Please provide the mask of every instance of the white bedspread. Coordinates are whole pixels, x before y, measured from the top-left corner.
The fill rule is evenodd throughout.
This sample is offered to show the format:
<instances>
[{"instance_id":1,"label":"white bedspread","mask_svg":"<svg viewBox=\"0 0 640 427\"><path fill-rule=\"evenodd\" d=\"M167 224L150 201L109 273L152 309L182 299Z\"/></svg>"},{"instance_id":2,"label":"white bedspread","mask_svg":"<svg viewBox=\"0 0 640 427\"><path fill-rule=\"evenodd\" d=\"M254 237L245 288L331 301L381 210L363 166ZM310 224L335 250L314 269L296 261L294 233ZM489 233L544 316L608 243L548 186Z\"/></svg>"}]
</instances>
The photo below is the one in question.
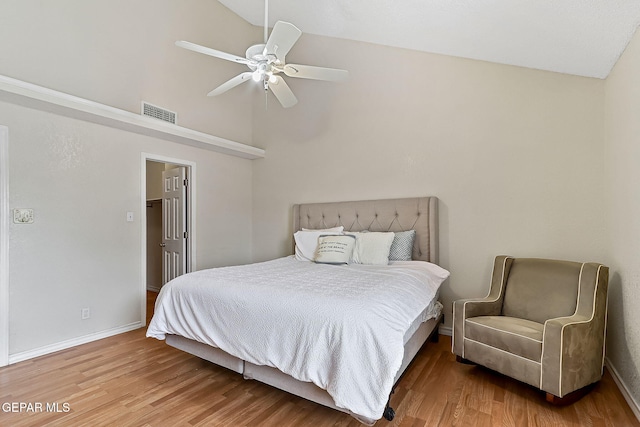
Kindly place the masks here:
<instances>
[{"instance_id":1,"label":"white bedspread","mask_svg":"<svg viewBox=\"0 0 640 427\"><path fill-rule=\"evenodd\" d=\"M164 340L166 334L175 334L217 347L232 355L255 364L271 366L301 381L311 382L328 391L337 406L370 419L377 419L381 417L403 357L403 337L412 322L428 305L449 273L436 265L423 262L399 262L386 266L351 265L347 266L322 265L287 257L257 264L203 270L178 277L163 287L157 299L154 315L146 336Z\"/></svg>"}]
</instances>

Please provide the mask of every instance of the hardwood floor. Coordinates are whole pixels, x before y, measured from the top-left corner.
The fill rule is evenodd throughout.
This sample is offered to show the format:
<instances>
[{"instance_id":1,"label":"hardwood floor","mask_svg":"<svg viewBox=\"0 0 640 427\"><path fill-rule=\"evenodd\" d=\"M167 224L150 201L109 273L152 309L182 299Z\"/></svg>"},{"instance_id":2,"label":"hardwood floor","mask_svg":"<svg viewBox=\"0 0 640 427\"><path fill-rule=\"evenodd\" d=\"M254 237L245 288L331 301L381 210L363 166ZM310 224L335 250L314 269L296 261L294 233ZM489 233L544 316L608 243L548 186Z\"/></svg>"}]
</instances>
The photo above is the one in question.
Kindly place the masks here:
<instances>
[{"instance_id":1,"label":"hardwood floor","mask_svg":"<svg viewBox=\"0 0 640 427\"><path fill-rule=\"evenodd\" d=\"M244 380L242 376L170 347L159 341L145 338L144 328L6 367L0 370L0 426L197 426L362 426L349 416L302 399L255 381ZM554 407L546 402L544 394L530 387L480 367L457 363L450 349L450 337L442 336L439 343L427 343L401 381L391 401L397 415L393 421L379 420L375 426L554 426L640 426L608 372L587 396L567 407ZM32 404L31 411L11 412L11 404ZM42 404L42 411L38 411L37 404Z\"/></svg>"},{"instance_id":2,"label":"hardwood floor","mask_svg":"<svg viewBox=\"0 0 640 427\"><path fill-rule=\"evenodd\" d=\"M146 324L148 325L153 315L154 308L155 304L158 294L158 292L148 291L147 290L146 319Z\"/></svg>"}]
</instances>

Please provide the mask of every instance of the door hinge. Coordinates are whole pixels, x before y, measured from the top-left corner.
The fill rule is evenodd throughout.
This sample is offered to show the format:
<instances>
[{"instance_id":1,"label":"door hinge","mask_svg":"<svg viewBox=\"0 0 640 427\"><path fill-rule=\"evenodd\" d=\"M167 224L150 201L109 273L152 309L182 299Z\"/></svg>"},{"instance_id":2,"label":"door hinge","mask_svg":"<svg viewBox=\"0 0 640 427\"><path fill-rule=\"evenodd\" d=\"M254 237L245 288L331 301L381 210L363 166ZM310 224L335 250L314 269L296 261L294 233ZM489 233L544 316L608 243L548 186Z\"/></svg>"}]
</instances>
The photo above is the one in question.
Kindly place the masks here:
<instances>
[{"instance_id":1,"label":"door hinge","mask_svg":"<svg viewBox=\"0 0 640 427\"><path fill-rule=\"evenodd\" d=\"M185 178L183 182L183 184L185 187L188 186L188 178Z\"/></svg>"},{"instance_id":2,"label":"door hinge","mask_svg":"<svg viewBox=\"0 0 640 427\"><path fill-rule=\"evenodd\" d=\"M188 237L188 233L186 230L184 233L184 238L187 239Z\"/></svg>"}]
</instances>

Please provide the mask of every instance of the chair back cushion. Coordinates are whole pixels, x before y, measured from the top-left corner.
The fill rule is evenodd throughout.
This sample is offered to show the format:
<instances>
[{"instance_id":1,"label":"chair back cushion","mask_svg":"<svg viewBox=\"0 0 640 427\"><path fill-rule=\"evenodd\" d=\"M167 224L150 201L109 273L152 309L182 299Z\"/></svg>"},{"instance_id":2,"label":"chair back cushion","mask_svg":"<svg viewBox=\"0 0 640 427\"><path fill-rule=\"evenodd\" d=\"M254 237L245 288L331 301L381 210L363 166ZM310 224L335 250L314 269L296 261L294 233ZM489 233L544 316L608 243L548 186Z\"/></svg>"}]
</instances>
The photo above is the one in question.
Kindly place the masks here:
<instances>
[{"instance_id":1,"label":"chair back cushion","mask_svg":"<svg viewBox=\"0 0 640 427\"><path fill-rule=\"evenodd\" d=\"M526 258L515 258L506 281L502 315L520 318L542 323L551 318L573 315L576 309L580 274L582 263L566 261Z\"/></svg>"}]
</instances>

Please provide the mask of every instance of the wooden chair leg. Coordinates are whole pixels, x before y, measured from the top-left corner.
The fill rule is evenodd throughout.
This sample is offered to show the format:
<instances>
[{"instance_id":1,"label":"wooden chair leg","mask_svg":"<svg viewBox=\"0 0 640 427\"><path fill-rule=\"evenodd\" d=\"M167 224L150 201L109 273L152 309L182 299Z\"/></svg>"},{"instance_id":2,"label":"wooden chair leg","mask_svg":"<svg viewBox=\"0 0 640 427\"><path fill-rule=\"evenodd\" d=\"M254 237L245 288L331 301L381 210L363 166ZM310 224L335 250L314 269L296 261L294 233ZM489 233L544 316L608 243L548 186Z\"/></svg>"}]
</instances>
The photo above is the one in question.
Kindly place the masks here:
<instances>
[{"instance_id":1,"label":"wooden chair leg","mask_svg":"<svg viewBox=\"0 0 640 427\"><path fill-rule=\"evenodd\" d=\"M568 394L562 397L559 397L547 392L546 395L546 401L554 405L559 406L563 406L572 404L579 400L591 391L594 387L596 383L593 383L575 391Z\"/></svg>"}]
</instances>

